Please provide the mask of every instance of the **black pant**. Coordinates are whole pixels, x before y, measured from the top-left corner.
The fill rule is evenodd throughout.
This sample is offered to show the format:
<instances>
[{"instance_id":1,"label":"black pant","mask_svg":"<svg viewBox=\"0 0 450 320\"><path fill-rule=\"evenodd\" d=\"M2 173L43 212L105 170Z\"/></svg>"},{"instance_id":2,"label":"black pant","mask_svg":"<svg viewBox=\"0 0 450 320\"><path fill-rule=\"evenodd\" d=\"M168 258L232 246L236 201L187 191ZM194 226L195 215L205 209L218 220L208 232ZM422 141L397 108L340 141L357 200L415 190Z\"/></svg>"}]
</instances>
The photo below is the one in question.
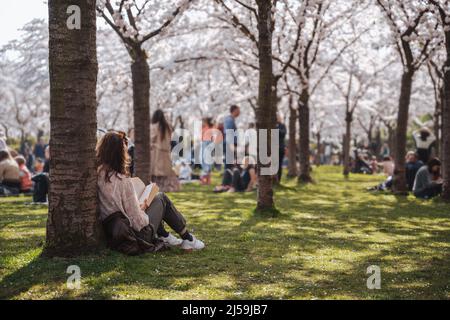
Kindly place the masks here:
<instances>
[{"instance_id":1,"label":"black pant","mask_svg":"<svg viewBox=\"0 0 450 320\"><path fill-rule=\"evenodd\" d=\"M16 195L20 193L20 182L9 181L3 180L0 184L0 195L5 195L9 193L9 194Z\"/></svg>"},{"instance_id":2,"label":"black pant","mask_svg":"<svg viewBox=\"0 0 450 320\"><path fill-rule=\"evenodd\" d=\"M47 197L49 189L49 179L48 174L44 173L40 173L42 174L35 175L31 180L35 182L34 187L33 198L33 202L42 203L48 202L47 201Z\"/></svg>"},{"instance_id":3,"label":"black pant","mask_svg":"<svg viewBox=\"0 0 450 320\"><path fill-rule=\"evenodd\" d=\"M415 193L415 195L417 198L426 199L430 199L435 197L441 194L442 192L442 184L434 184L419 192Z\"/></svg>"},{"instance_id":4,"label":"black pant","mask_svg":"<svg viewBox=\"0 0 450 320\"><path fill-rule=\"evenodd\" d=\"M164 227L164 221L177 233L181 235L186 232L186 221L180 212L176 209L174 205L168 197L163 193L158 193L146 212L149 217L149 222L153 229L153 230L157 230L158 235L162 235L166 233Z\"/></svg>"},{"instance_id":5,"label":"black pant","mask_svg":"<svg viewBox=\"0 0 450 320\"><path fill-rule=\"evenodd\" d=\"M246 190L248 186L248 182L247 182L243 179L241 175L241 171L237 168L233 168L235 169L230 169L226 170L224 174L223 185L231 186L237 191L242 192Z\"/></svg>"}]
</instances>

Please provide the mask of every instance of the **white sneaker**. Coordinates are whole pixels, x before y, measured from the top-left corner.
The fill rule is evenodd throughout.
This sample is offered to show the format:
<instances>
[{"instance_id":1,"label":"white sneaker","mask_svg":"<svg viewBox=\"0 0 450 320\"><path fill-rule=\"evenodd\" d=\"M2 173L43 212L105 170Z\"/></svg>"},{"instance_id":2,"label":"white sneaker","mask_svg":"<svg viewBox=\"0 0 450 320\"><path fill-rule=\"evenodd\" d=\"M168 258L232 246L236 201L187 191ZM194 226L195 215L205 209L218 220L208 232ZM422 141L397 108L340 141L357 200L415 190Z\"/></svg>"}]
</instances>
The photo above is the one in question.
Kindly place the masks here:
<instances>
[{"instance_id":1,"label":"white sneaker","mask_svg":"<svg viewBox=\"0 0 450 320\"><path fill-rule=\"evenodd\" d=\"M183 242L183 240L178 238L173 235L169 233L170 234L166 237L160 237L161 240L166 244L170 246L180 246Z\"/></svg>"},{"instance_id":2,"label":"white sneaker","mask_svg":"<svg viewBox=\"0 0 450 320\"><path fill-rule=\"evenodd\" d=\"M181 249L190 251L195 250L200 250L204 248L205 246L205 245L202 241L197 239L196 237L192 235L193 241L185 240L184 239L181 245Z\"/></svg>"}]
</instances>

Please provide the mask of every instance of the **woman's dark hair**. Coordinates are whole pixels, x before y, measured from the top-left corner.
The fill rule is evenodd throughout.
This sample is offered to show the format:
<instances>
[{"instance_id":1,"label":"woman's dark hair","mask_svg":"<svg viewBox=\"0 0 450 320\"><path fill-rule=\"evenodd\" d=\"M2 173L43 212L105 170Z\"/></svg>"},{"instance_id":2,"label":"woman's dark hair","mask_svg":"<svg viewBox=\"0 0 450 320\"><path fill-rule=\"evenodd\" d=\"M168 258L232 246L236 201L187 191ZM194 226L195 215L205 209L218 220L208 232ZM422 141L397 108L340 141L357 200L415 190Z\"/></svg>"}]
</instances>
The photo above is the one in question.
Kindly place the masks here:
<instances>
[{"instance_id":1,"label":"woman's dark hair","mask_svg":"<svg viewBox=\"0 0 450 320\"><path fill-rule=\"evenodd\" d=\"M24 157L22 156L19 156L15 157L15 161L19 164L17 165L25 165L26 163L26 161Z\"/></svg>"},{"instance_id":2,"label":"woman's dark hair","mask_svg":"<svg viewBox=\"0 0 450 320\"><path fill-rule=\"evenodd\" d=\"M0 162L5 160L10 159L12 158L10 153L6 150L2 150L1 152L0 150Z\"/></svg>"},{"instance_id":3,"label":"woman's dark hair","mask_svg":"<svg viewBox=\"0 0 450 320\"><path fill-rule=\"evenodd\" d=\"M230 113L232 113L236 110L240 108L236 105L232 105L230 108Z\"/></svg>"},{"instance_id":4,"label":"woman's dark hair","mask_svg":"<svg viewBox=\"0 0 450 320\"><path fill-rule=\"evenodd\" d=\"M203 118L203 123L204 121L207 125L207 126L211 128L214 125L213 120L211 117L205 117L207 118Z\"/></svg>"},{"instance_id":5,"label":"woman's dark hair","mask_svg":"<svg viewBox=\"0 0 450 320\"><path fill-rule=\"evenodd\" d=\"M152 120L152 124L157 124L159 125L159 129L161 136L162 139L164 139L167 132L168 133L170 134L172 130L171 129L170 125L168 123L162 110L158 109L153 113Z\"/></svg>"},{"instance_id":6,"label":"woman's dark hair","mask_svg":"<svg viewBox=\"0 0 450 320\"><path fill-rule=\"evenodd\" d=\"M433 167L436 166L441 166L441 162L440 159L437 158L433 158L429 160L427 164L428 168L428 169L431 173Z\"/></svg>"},{"instance_id":7,"label":"woman's dark hair","mask_svg":"<svg viewBox=\"0 0 450 320\"><path fill-rule=\"evenodd\" d=\"M426 141L430 135L430 132L426 130L421 130L420 133L420 137L422 141Z\"/></svg>"},{"instance_id":8,"label":"woman's dark hair","mask_svg":"<svg viewBox=\"0 0 450 320\"><path fill-rule=\"evenodd\" d=\"M129 176L129 166L130 162L128 154L127 145L128 141L125 133L121 132L115 132L111 131L106 133L100 140L97 145L96 151L97 163L98 168L101 168L105 170L105 182L111 182L110 178L115 174L121 174Z\"/></svg>"},{"instance_id":9,"label":"woman's dark hair","mask_svg":"<svg viewBox=\"0 0 450 320\"><path fill-rule=\"evenodd\" d=\"M383 159L383 161L391 161L392 160L390 156L385 156Z\"/></svg>"}]
</instances>

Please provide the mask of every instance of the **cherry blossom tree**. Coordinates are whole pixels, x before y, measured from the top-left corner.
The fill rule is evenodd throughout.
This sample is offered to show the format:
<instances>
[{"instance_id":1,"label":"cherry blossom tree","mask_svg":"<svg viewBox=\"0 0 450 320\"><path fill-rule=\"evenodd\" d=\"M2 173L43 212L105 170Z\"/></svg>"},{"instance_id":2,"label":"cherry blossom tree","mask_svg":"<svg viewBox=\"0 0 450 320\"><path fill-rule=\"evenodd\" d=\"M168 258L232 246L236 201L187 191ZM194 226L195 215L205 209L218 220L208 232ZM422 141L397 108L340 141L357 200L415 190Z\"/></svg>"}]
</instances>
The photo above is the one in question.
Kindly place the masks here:
<instances>
[{"instance_id":1,"label":"cherry blossom tree","mask_svg":"<svg viewBox=\"0 0 450 320\"><path fill-rule=\"evenodd\" d=\"M444 165L443 170L443 176L444 180L443 189L443 198L448 201L450 201L450 20L449 1L445 0L428 0L428 3L432 5L433 12L440 23L444 39L444 45L446 53L444 65L441 70L435 69L443 78L443 86L444 88L442 112L442 153Z\"/></svg>"},{"instance_id":2,"label":"cherry blossom tree","mask_svg":"<svg viewBox=\"0 0 450 320\"><path fill-rule=\"evenodd\" d=\"M35 19L25 25L21 30L21 36L17 39L10 42L1 49L0 53L1 59L2 75L0 78L0 99L4 112L5 118L2 117L2 125L6 132L12 131L19 132L22 142L27 135L41 131L48 131L49 104L48 57L48 26L42 19Z\"/></svg>"},{"instance_id":3,"label":"cherry blossom tree","mask_svg":"<svg viewBox=\"0 0 450 320\"><path fill-rule=\"evenodd\" d=\"M412 88L414 77L417 71L424 65L439 46L440 36L436 19L433 19L428 6L422 1L411 0L405 1L397 1L377 0L378 5L384 13L391 29L394 42L403 65L403 73L401 83L396 132L395 161L396 173L394 179L394 184L393 189L398 194L407 194L407 190L405 174L405 165L404 161L406 150L407 131Z\"/></svg>"},{"instance_id":4,"label":"cherry blossom tree","mask_svg":"<svg viewBox=\"0 0 450 320\"><path fill-rule=\"evenodd\" d=\"M95 152L97 123L96 118L96 84L98 68L96 50L96 4L94 0L88 0L78 3L83 13L80 18L83 28L71 30L67 27L67 8L73 3L69 0L50 0L48 4L49 8L49 58L51 126L50 150L51 154L50 173L49 208L46 238L45 254L49 256L71 256L93 252L97 252L101 245L99 227L97 220L97 173Z\"/></svg>"},{"instance_id":5,"label":"cherry blossom tree","mask_svg":"<svg viewBox=\"0 0 450 320\"><path fill-rule=\"evenodd\" d=\"M119 1L99 0L97 8L97 12L120 38L131 59L131 67L133 94L133 105L135 137L135 157L136 161L135 174L146 182L150 182L150 79L148 59L148 51L144 45L165 31L188 7L193 0L169 0L165 1L141 0L123 0Z\"/></svg>"}]
</instances>

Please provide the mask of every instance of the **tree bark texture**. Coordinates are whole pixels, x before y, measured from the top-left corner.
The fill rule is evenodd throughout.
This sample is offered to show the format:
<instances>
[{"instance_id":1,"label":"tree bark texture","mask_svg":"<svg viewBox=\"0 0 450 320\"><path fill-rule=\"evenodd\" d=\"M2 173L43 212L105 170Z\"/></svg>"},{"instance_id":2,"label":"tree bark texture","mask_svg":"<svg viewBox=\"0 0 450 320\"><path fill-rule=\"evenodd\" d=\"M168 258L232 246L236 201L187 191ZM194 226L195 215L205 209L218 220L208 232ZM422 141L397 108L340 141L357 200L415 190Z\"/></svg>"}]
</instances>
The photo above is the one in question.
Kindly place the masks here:
<instances>
[{"instance_id":1,"label":"tree bark texture","mask_svg":"<svg viewBox=\"0 0 450 320\"><path fill-rule=\"evenodd\" d=\"M150 107L150 72L145 49L137 48L133 50L134 55L131 67L133 92L133 111L135 134L135 157L134 161L135 165L135 176L139 177L145 184L149 183L151 179L150 166Z\"/></svg>"},{"instance_id":2,"label":"tree bark texture","mask_svg":"<svg viewBox=\"0 0 450 320\"><path fill-rule=\"evenodd\" d=\"M271 18L271 14L272 2L264 0L257 0L259 20L258 20L259 70L260 74L259 83L258 106L256 117L257 125L258 129L268 129L268 148L270 154L270 130L275 128L276 120L274 107L272 84L273 86L273 72L272 49ZM273 179L271 175L261 175L261 168L258 169L258 179L259 183L257 205L257 210L265 210L274 208L273 191ZM259 168L262 164L258 161Z\"/></svg>"},{"instance_id":3,"label":"tree bark texture","mask_svg":"<svg viewBox=\"0 0 450 320\"><path fill-rule=\"evenodd\" d=\"M412 88L414 72L410 71L406 71L402 76L398 115L397 122L397 126L395 132L396 141L395 142L395 170L393 188L394 192L398 194L407 194L407 189L405 173L405 159L406 153L407 131L409 114L409 110Z\"/></svg>"},{"instance_id":4,"label":"tree bark texture","mask_svg":"<svg viewBox=\"0 0 450 320\"><path fill-rule=\"evenodd\" d=\"M49 63L50 85L51 129L50 150L51 154L50 175L49 208L45 254L51 256L73 256L96 251L100 246L101 234L97 220L97 177L95 152L97 123L96 114L96 87L98 67L96 53L96 0L76 1L81 11L81 29L69 30L66 23L68 18L67 9L74 2L67 0L49 0Z\"/></svg>"},{"instance_id":5,"label":"tree bark texture","mask_svg":"<svg viewBox=\"0 0 450 320\"><path fill-rule=\"evenodd\" d=\"M309 92L308 88L303 88L299 102L298 110L299 112L299 129L300 133L299 146L299 150L300 170L299 174L298 179L300 183L308 183L312 182L310 160L310 127Z\"/></svg>"}]
</instances>

